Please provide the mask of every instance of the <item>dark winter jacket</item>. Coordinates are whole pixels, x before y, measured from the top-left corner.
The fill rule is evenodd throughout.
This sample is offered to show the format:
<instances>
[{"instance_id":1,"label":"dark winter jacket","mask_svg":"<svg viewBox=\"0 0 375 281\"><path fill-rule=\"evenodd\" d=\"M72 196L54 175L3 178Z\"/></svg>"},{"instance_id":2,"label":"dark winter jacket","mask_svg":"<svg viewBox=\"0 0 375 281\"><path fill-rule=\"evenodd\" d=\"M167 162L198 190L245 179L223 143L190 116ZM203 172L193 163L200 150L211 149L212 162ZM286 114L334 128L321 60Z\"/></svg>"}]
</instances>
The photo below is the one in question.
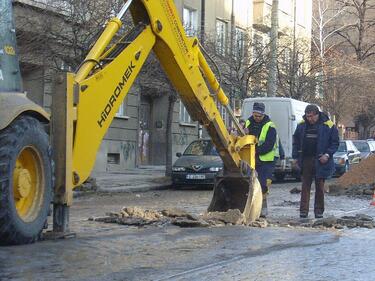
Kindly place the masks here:
<instances>
[{"instance_id":1,"label":"dark winter jacket","mask_svg":"<svg viewBox=\"0 0 375 281\"><path fill-rule=\"evenodd\" d=\"M315 158L316 178L328 178L332 176L334 172L335 167L334 166L333 155L336 151L338 149L339 143L338 131L336 127L326 114L320 112L320 116L318 122L318 133L317 146ZM306 124L307 121L304 116L304 120L298 125L293 136L293 147L292 158L298 160L298 164L302 169L303 155L303 141L305 136ZM328 162L324 164L320 163L319 158L322 154L329 154L329 158Z\"/></svg>"},{"instance_id":2,"label":"dark winter jacket","mask_svg":"<svg viewBox=\"0 0 375 281\"><path fill-rule=\"evenodd\" d=\"M259 159L259 155L262 155L267 153L273 150L275 144L276 138L277 132L276 134L276 129L272 127L271 126L268 130L265 141L262 145L258 145L256 146L256 150L257 160L256 158L257 163L262 163L264 162ZM263 119L260 123L255 122L254 118L251 115L248 119L250 122L250 126L247 127L249 131L248 134L256 136L259 139L261 132L263 126L270 121L270 119L266 114Z\"/></svg>"}]
</instances>

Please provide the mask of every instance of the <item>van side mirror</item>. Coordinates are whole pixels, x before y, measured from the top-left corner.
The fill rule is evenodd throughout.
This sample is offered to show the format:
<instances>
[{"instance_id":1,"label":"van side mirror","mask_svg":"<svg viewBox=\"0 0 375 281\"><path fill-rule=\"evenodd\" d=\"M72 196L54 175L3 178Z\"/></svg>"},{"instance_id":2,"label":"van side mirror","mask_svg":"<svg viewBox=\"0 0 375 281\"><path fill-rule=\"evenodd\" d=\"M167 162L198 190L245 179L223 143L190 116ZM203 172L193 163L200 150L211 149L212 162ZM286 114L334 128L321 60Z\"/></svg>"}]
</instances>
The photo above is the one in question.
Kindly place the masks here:
<instances>
[{"instance_id":1,"label":"van side mirror","mask_svg":"<svg viewBox=\"0 0 375 281\"><path fill-rule=\"evenodd\" d=\"M181 152L177 152L176 155L178 158L182 156Z\"/></svg>"}]
</instances>

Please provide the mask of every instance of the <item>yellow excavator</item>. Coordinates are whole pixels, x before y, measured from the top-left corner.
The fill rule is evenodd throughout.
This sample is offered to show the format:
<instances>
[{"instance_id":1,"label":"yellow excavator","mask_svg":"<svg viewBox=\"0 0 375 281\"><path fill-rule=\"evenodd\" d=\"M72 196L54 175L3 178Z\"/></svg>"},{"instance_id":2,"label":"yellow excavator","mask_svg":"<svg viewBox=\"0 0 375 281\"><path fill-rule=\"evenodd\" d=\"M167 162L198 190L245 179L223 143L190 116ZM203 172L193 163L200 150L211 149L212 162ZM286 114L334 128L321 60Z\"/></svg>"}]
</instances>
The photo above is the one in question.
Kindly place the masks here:
<instances>
[{"instance_id":1,"label":"yellow excavator","mask_svg":"<svg viewBox=\"0 0 375 281\"><path fill-rule=\"evenodd\" d=\"M234 116L226 97L207 61L197 38L186 36L173 0L127 0L118 15L110 20L76 73L63 73L56 78L51 117L40 107L31 101L21 91L21 79L16 52L15 31L13 24L11 0L1 1L2 22L0 28L1 51L0 56L0 245L32 243L40 238L46 226L48 215L53 214L53 233L58 236L69 233L69 209L73 200L73 189L83 183L91 173L99 146L115 115L151 51L155 53L167 75L179 94L192 119L199 122L208 132L224 163L224 171L216 178L213 196L208 211L226 211L230 209L238 209L243 213L246 224L260 217L262 194L255 170L255 136L246 135ZM236 136L229 134L217 107L217 100L225 107L240 134ZM122 19L127 11L131 13L135 26L129 33L121 37L119 31L122 25Z\"/></svg>"}]
</instances>

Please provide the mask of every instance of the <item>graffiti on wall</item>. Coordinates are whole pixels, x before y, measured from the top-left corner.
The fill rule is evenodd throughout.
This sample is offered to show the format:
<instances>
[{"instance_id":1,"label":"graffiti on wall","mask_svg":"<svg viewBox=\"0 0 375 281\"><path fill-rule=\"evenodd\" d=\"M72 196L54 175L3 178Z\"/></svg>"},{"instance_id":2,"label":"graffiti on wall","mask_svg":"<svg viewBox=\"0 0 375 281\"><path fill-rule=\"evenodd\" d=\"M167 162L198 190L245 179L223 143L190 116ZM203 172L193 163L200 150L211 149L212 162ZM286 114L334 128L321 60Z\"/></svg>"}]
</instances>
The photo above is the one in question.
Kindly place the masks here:
<instances>
[{"instance_id":1,"label":"graffiti on wall","mask_svg":"<svg viewBox=\"0 0 375 281\"><path fill-rule=\"evenodd\" d=\"M140 164L145 165L149 164L149 159L148 155L149 151L149 130L146 130L141 127L140 131L139 129L138 144L138 150L139 160Z\"/></svg>"},{"instance_id":2,"label":"graffiti on wall","mask_svg":"<svg viewBox=\"0 0 375 281\"><path fill-rule=\"evenodd\" d=\"M179 145L187 145L188 143L188 135L187 131L185 127L181 127L177 133L173 134L173 143Z\"/></svg>"},{"instance_id":3,"label":"graffiti on wall","mask_svg":"<svg viewBox=\"0 0 375 281\"><path fill-rule=\"evenodd\" d=\"M126 141L121 143L121 151L125 162L129 160L130 158L134 158L135 154L135 150L136 146L134 142L128 141Z\"/></svg>"}]
</instances>

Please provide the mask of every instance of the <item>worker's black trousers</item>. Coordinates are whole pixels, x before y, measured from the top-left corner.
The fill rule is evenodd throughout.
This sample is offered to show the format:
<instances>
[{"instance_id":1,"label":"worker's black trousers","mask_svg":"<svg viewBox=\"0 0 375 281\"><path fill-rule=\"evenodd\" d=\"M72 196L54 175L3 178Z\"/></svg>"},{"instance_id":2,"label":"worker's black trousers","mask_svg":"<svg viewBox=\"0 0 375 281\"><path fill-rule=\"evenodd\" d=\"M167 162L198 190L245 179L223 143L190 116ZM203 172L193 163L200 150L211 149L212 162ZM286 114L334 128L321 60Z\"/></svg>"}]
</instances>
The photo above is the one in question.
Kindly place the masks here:
<instances>
[{"instance_id":1,"label":"worker's black trousers","mask_svg":"<svg viewBox=\"0 0 375 281\"><path fill-rule=\"evenodd\" d=\"M308 214L309 209L310 193L312 182L315 178L315 191L314 212L315 214L322 215L324 211L324 186L325 180L321 178L317 179L315 176L315 159L312 155L312 157L306 157L303 159L302 176L302 187L300 207L300 214Z\"/></svg>"},{"instance_id":2,"label":"worker's black trousers","mask_svg":"<svg viewBox=\"0 0 375 281\"><path fill-rule=\"evenodd\" d=\"M271 182L274 169L275 165L274 161L266 162L262 162L258 161L260 162L256 165L256 170L258 175L258 179L260 183L262 189L262 193L264 194L269 192L269 186ZM268 179L269 183L267 183L267 181Z\"/></svg>"}]
</instances>

